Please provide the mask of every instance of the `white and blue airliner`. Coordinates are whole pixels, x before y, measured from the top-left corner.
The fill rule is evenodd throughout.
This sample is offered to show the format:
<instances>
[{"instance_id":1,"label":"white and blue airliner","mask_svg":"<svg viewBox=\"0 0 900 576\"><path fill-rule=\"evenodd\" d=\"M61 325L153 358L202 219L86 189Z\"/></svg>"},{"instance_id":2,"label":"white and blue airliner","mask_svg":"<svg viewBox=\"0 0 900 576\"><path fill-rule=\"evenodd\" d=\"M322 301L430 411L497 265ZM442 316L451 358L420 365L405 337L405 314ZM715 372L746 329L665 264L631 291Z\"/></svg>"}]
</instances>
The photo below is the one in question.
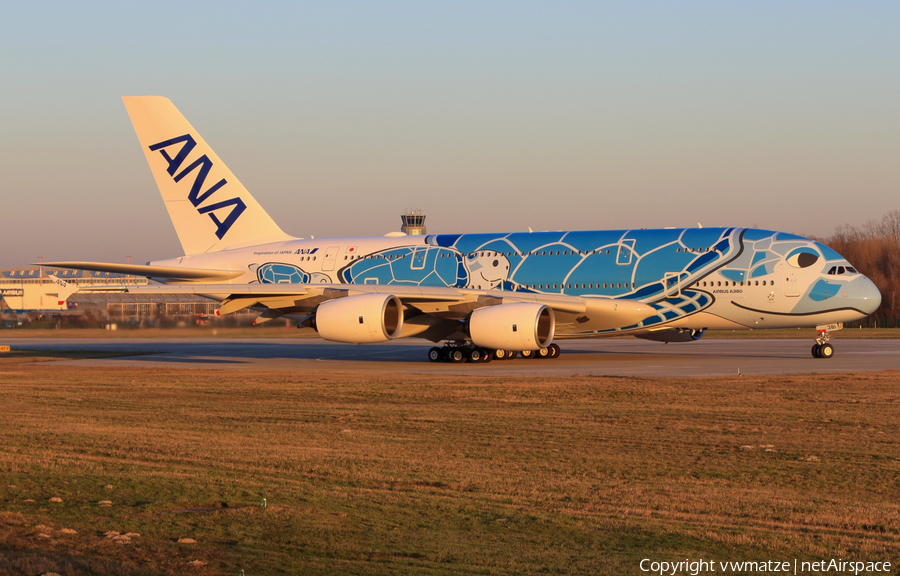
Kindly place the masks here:
<instances>
[{"instance_id":1,"label":"white and blue airliner","mask_svg":"<svg viewBox=\"0 0 900 576\"><path fill-rule=\"evenodd\" d=\"M829 334L847 322L866 317L877 309L882 297L874 284L838 253L819 242L789 233L738 227L456 234L302 239L285 234L167 98L148 96L123 99L184 251L184 256L139 266L92 262L51 262L44 265L147 276L154 282L146 286L121 286L121 291L163 294L199 294L220 302L220 315L252 307L261 312L258 323L283 316L316 329L321 337L337 342L372 343L413 336L444 345L429 350L429 360L457 362L524 357L557 357L561 351L555 339L630 335L665 342L697 340L709 329L818 328L812 355L829 359L834 353ZM61 295L73 288L61 281Z\"/></svg>"}]
</instances>

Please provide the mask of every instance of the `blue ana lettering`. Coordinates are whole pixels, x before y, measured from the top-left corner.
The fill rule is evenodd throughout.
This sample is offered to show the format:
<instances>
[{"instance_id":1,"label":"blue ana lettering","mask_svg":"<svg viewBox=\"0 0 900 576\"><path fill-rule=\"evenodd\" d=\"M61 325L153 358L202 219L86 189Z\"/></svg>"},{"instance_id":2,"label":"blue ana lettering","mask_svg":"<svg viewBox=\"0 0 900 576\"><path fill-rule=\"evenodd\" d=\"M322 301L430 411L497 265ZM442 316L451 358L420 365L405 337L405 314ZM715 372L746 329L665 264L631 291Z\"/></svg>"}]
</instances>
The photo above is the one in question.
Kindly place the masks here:
<instances>
[{"instance_id":1,"label":"blue ana lettering","mask_svg":"<svg viewBox=\"0 0 900 576\"><path fill-rule=\"evenodd\" d=\"M205 201L228 182L223 178L203 192L202 190L208 175L213 166L212 161L204 154L176 175L178 171L196 145L195 140L189 133L148 146L151 151L159 151L168 164L167 173L173 177L174 182L178 183L188 174L196 170L193 183L188 194L188 199L200 214L208 214L217 227L215 234L221 240L239 217L246 209L245 203L238 197L201 207L198 206ZM224 220L220 220L215 212L227 207L232 207ZM169 155L167 148L178 144L182 145L174 157Z\"/></svg>"},{"instance_id":2,"label":"blue ana lettering","mask_svg":"<svg viewBox=\"0 0 900 576\"><path fill-rule=\"evenodd\" d=\"M180 181L187 174L199 166L200 168L188 196L188 198L195 208L217 190L226 184L226 180L224 178L200 195L201 189L209 172L213 165L206 155L203 155L188 167L173 178L176 183Z\"/></svg>"}]
</instances>

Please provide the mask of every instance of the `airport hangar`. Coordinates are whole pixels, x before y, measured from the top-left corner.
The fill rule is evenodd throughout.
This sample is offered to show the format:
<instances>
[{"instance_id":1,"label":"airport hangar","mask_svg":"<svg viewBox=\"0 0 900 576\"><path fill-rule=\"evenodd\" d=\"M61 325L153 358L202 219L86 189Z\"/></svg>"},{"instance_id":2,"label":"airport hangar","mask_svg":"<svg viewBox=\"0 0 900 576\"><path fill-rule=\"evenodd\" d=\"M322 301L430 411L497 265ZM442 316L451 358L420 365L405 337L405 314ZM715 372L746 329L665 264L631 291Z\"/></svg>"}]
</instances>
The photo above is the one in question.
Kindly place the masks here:
<instances>
[{"instance_id":1,"label":"airport hangar","mask_svg":"<svg viewBox=\"0 0 900 576\"><path fill-rule=\"evenodd\" d=\"M163 318L177 320L193 319L214 317L218 303L198 296L188 295L143 295L114 292L75 293L65 302L59 302L57 286L51 275L80 286L93 286L145 285L149 282L147 278L112 273L65 269L49 269L38 267L24 267L0 270L0 313L6 326L17 326L29 321L54 317L71 321L89 318L109 322L153 322ZM236 318L250 323L258 314L249 310Z\"/></svg>"}]
</instances>

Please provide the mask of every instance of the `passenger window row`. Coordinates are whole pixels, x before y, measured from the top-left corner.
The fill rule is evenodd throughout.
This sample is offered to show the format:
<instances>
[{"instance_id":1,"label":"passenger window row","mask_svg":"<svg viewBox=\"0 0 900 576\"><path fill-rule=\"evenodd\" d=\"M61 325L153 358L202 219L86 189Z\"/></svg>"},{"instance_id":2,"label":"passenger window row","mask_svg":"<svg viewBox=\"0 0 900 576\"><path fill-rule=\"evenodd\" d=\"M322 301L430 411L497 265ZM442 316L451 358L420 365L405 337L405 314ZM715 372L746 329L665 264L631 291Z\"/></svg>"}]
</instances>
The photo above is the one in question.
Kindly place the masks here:
<instances>
[{"instance_id":1,"label":"passenger window row","mask_svg":"<svg viewBox=\"0 0 900 576\"><path fill-rule=\"evenodd\" d=\"M530 289L546 289L558 289L561 287L565 289L579 289L579 284L573 284L560 285L554 284L532 284ZM626 283L603 283L602 288L634 288L634 283L624 282ZM594 283L581 283L580 288L583 289L587 288L592 289L595 287ZM601 288L601 284L602 283L597 283L596 288Z\"/></svg>"},{"instance_id":2,"label":"passenger window row","mask_svg":"<svg viewBox=\"0 0 900 576\"><path fill-rule=\"evenodd\" d=\"M756 280L754 281L739 281L741 282L733 281L709 281L707 285L707 281L695 282L694 287L716 287L726 287L730 286L734 287L739 286L760 286L760 280ZM775 286L775 280L762 280L762 286Z\"/></svg>"}]
</instances>

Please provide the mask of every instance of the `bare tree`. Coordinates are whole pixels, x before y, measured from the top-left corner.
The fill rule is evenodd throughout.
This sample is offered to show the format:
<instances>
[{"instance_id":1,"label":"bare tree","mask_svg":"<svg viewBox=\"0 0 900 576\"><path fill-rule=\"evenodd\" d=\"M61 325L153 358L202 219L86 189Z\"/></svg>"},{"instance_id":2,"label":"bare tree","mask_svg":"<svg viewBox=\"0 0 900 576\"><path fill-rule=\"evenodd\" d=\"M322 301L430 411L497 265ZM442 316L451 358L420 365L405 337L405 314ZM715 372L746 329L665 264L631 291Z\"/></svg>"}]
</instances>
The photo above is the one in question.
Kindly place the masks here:
<instances>
[{"instance_id":1,"label":"bare tree","mask_svg":"<svg viewBox=\"0 0 900 576\"><path fill-rule=\"evenodd\" d=\"M860 272L866 275L876 284L882 295L882 304L872 317L879 319L898 319L898 280L900 280L900 210L892 210L884 215L880 220L872 220L861 226L846 225L838 227L832 236L817 240L832 248L842 255Z\"/></svg>"}]
</instances>

